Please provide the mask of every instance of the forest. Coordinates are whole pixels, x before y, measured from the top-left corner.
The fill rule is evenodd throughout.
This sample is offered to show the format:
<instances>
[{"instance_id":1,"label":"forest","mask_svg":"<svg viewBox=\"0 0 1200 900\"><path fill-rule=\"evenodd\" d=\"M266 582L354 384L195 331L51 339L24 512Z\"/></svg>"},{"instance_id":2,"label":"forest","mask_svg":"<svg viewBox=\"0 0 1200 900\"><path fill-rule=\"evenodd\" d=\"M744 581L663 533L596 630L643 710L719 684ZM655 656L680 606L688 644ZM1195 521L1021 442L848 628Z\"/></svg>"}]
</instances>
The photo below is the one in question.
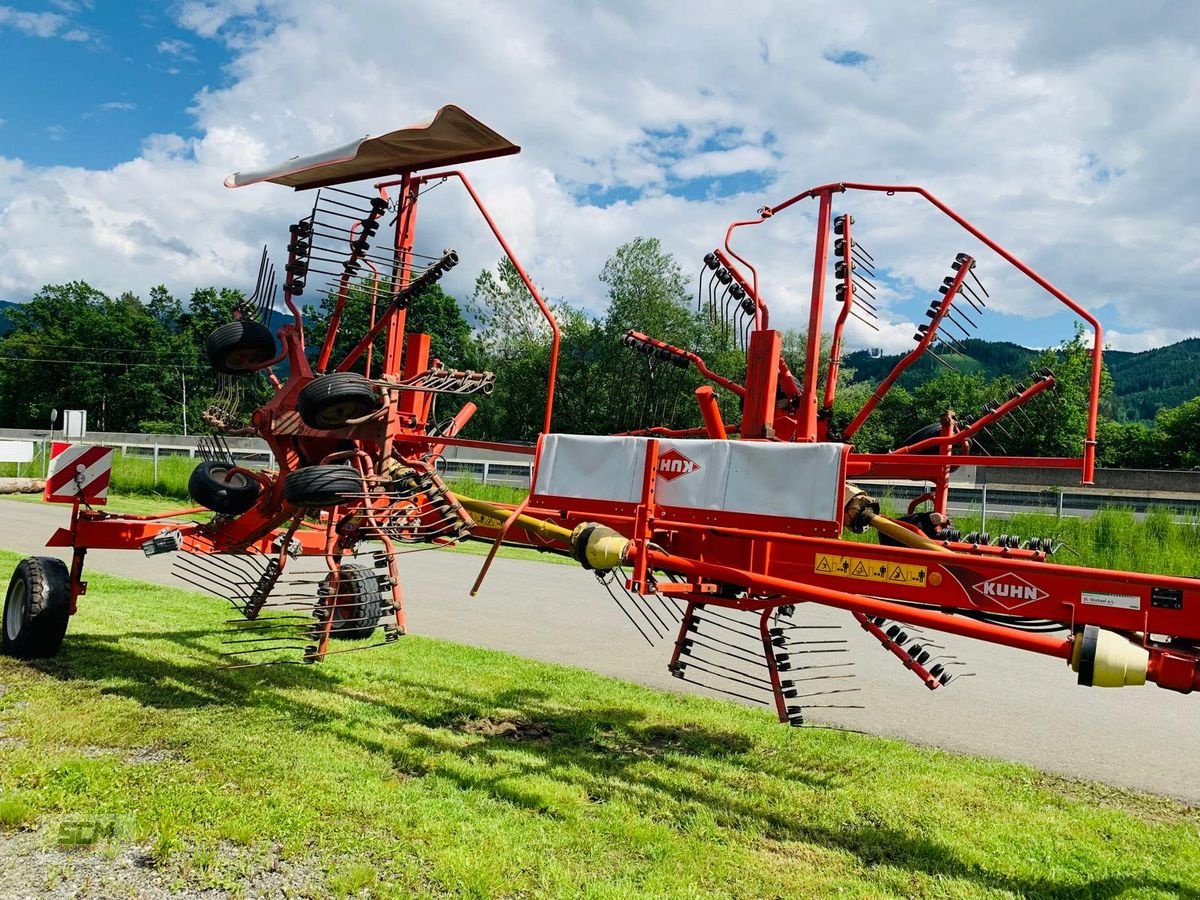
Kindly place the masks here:
<instances>
[{"instance_id":1,"label":"forest","mask_svg":"<svg viewBox=\"0 0 1200 900\"><path fill-rule=\"evenodd\" d=\"M112 298L82 281L45 286L29 302L4 306L5 332L0 341L0 427L47 428L51 409L87 408L91 430L160 433L203 433L203 413L218 388L203 354L207 334L231 318L243 295L229 288L202 287L183 299L158 286L144 299L128 292ZM620 341L631 328L700 354L714 371L740 381L746 363L736 335L702 309L679 263L653 238L638 238L617 247L598 274L608 301L599 317L562 299L552 304L562 334L554 415L555 431L604 434L661 424L685 428L700 424L693 391L703 381L695 369L636 353ZM1084 436L1089 355L1082 331L1057 348L1037 351L1002 343L967 341L967 355L941 353L953 370L929 360L908 371L854 438L862 451L887 451L949 410L973 416L1044 366L1055 371L1057 386L980 438L981 453L1078 456ZM433 354L450 367L495 372L495 393L481 399L465 434L479 439L532 441L540 427L550 355L550 331L510 262L503 260L477 275L470 296L459 300L435 286L413 300L408 309L408 329L431 333ZM1107 352L1098 454L1101 465L1142 468L1190 468L1200 465L1200 403L1193 376L1200 341L1188 341L1144 354ZM831 435L848 422L897 359L859 352L845 354L839 373ZM344 351L365 332L370 312L364 293L352 291L335 347ZM318 348L328 327L333 298L325 296L304 310L307 345ZM807 340L803 331L784 332L784 357L794 372L803 371ZM270 394L265 376L243 378L244 403L251 406ZM726 422L738 421L737 397L718 389ZM448 396L436 412L441 419L453 414L457 405ZM828 335L820 367L822 380L828 370ZM270 324L275 327L289 319L275 310Z\"/></svg>"}]
</instances>

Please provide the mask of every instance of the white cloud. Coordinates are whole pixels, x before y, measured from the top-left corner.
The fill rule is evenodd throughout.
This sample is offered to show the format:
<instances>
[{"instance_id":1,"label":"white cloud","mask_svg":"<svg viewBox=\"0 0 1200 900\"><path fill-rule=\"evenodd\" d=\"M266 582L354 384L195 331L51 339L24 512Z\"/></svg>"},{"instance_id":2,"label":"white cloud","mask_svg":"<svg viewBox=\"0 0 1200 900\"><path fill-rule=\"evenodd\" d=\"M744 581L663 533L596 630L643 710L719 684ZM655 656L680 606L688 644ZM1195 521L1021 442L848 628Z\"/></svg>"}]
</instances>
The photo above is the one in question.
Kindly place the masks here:
<instances>
[{"instance_id":1,"label":"white cloud","mask_svg":"<svg viewBox=\"0 0 1200 900\"><path fill-rule=\"evenodd\" d=\"M10 27L30 36L45 38L54 36L66 24L66 19L59 14L46 12L38 13L23 11L7 6L0 6L0 27Z\"/></svg>"},{"instance_id":2,"label":"white cloud","mask_svg":"<svg viewBox=\"0 0 1200 900\"><path fill-rule=\"evenodd\" d=\"M111 101L100 104L99 109L103 111L129 111L136 110L137 106L135 103L126 101Z\"/></svg>"},{"instance_id":3,"label":"white cloud","mask_svg":"<svg viewBox=\"0 0 1200 900\"><path fill-rule=\"evenodd\" d=\"M244 21L251 18L262 19L268 18L267 9L273 4L256 0L186 0L178 10L177 17L181 26L205 38L212 38L232 24L239 24L253 31L252 23Z\"/></svg>"},{"instance_id":4,"label":"white cloud","mask_svg":"<svg viewBox=\"0 0 1200 900\"><path fill-rule=\"evenodd\" d=\"M519 157L469 165L470 176L547 293L598 309L604 304L597 271L618 243L640 234L660 236L688 272L723 238L727 224L813 185L844 180L924 185L1102 317L1127 345L1200 332L1200 290L1195 284L1200 202L1185 149L1200 142L1200 63L1195 16L1188 4L1161 4L1152 15L1113 2L1082 23L1066 8L1034 2L873 5L850 12L828 0L796 8L757 0L729 20L717 2L686 5L452 2L425 9L365 0L353 18L335 4L219 0L181 4L177 20L198 37L224 39L232 49L227 88L202 91L194 100L198 138L151 137L139 157L107 171L25 168L0 184L0 297L28 296L45 282L80 276L110 290L141 289L165 279L182 292L201 282L252 282L257 246L283 244L286 224L304 214L312 199L267 184L230 192L219 186L223 175L427 118L442 103L456 102L525 148ZM856 234L890 275L879 294L881 333L855 323L848 332L854 343L902 350L957 251L972 252L994 299L981 325L1029 316L1028 343L1053 343L1048 306L1035 285L928 205L909 196L836 195L834 209L854 211ZM803 326L809 296L815 204L806 202L734 237L735 246L755 263L776 325ZM465 260L450 288L466 293L473 274L500 254L455 188L445 187L422 206L420 244L433 252L453 244ZM61 241L73 250L68 262L43 246L42 213L62 201L76 210ZM770 186L732 197L720 193L742 183L747 172ZM313 77L293 78L298 60L327 61ZM689 181L687 198L668 192L679 178ZM623 198L601 208L595 198Z\"/></svg>"},{"instance_id":5,"label":"white cloud","mask_svg":"<svg viewBox=\"0 0 1200 900\"><path fill-rule=\"evenodd\" d=\"M71 26L66 16L50 12L30 12L16 9L6 5L0 5L0 29L7 27L14 29L28 36L40 38L58 37L69 42L86 42L92 40L92 34L85 29ZM79 8L75 3L57 2L52 5L69 13L77 12Z\"/></svg>"},{"instance_id":6,"label":"white cloud","mask_svg":"<svg viewBox=\"0 0 1200 900\"><path fill-rule=\"evenodd\" d=\"M1105 348L1113 350L1139 352L1191 338L1200 337L1200 330L1152 329L1146 331L1132 334L1112 330L1104 332Z\"/></svg>"},{"instance_id":7,"label":"white cloud","mask_svg":"<svg viewBox=\"0 0 1200 900\"><path fill-rule=\"evenodd\" d=\"M164 54L176 58L188 61L194 61L196 57L192 45L185 41L179 39L161 40L156 46L157 53Z\"/></svg>"},{"instance_id":8,"label":"white cloud","mask_svg":"<svg viewBox=\"0 0 1200 900\"><path fill-rule=\"evenodd\" d=\"M749 172L762 172L774 168L774 158L770 152L761 146L744 145L733 149L698 153L687 157L672 167L672 172L677 178L688 179L718 176Z\"/></svg>"}]
</instances>

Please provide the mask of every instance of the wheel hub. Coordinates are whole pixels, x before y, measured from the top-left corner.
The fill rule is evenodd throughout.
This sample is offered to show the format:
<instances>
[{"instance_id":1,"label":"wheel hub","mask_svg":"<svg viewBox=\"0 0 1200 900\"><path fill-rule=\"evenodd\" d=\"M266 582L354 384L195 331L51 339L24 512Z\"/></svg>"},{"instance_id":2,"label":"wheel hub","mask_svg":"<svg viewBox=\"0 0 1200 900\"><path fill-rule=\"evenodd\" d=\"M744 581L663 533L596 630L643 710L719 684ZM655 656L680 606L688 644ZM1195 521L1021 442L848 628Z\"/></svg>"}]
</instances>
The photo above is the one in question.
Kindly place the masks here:
<instances>
[{"instance_id":1,"label":"wheel hub","mask_svg":"<svg viewBox=\"0 0 1200 900\"><path fill-rule=\"evenodd\" d=\"M15 641L18 637L25 621L28 603L27 588L24 580L17 580L10 590L5 611L5 633L8 640Z\"/></svg>"}]
</instances>

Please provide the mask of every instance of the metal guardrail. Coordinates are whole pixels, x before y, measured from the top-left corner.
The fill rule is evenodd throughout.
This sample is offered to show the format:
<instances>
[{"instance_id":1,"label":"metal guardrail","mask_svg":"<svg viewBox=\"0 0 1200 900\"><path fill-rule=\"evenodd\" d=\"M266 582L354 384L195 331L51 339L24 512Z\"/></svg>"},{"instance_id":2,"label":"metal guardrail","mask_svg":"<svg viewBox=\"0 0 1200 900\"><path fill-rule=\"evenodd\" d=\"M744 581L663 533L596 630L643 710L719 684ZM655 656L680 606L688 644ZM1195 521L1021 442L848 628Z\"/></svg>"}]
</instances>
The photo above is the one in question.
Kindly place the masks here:
<instances>
[{"instance_id":1,"label":"metal guardrail","mask_svg":"<svg viewBox=\"0 0 1200 900\"><path fill-rule=\"evenodd\" d=\"M950 507L967 508L979 513L985 525L990 514L1004 518L1019 512L1043 512L1060 518L1107 508L1127 509L1139 515L1155 510L1166 510L1185 520L1200 519L1200 498L1194 495L1171 499L1091 491L1086 493L1043 488L1020 490L982 486L950 485L948 497ZM873 482L871 487L876 496L901 506L926 493L928 487L907 483Z\"/></svg>"},{"instance_id":2,"label":"metal guardrail","mask_svg":"<svg viewBox=\"0 0 1200 900\"><path fill-rule=\"evenodd\" d=\"M1002 507L1005 515L1013 508L1038 509L1063 515L1069 512L1097 510L1102 507L1124 507L1140 514L1156 508L1167 508L1180 515L1200 517L1200 494L1184 494L1169 500L1160 497L1140 496L1133 492L1108 494L1103 489L1074 492L1069 488L1052 488L1034 485L1022 490L1013 486L989 487L985 481L981 484L951 484L949 497L952 505L977 507L986 518L989 508ZM91 432L86 442L114 447L121 455L152 459L154 464L154 480L158 479L158 461L165 456L196 457L198 436ZM447 478L470 478L485 484L505 485L528 489L531 481L532 460L446 457L439 464L439 471ZM273 455L264 441L251 439L228 439L235 461L252 467L270 463ZM39 473L45 466L44 452L47 441L58 438L47 433L12 429L0 429L0 439L15 438L36 441L40 451L28 465L30 473ZM872 482L872 489L899 502L907 502L927 490L927 484Z\"/></svg>"},{"instance_id":3,"label":"metal guardrail","mask_svg":"<svg viewBox=\"0 0 1200 900\"><path fill-rule=\"evenodd\" d=\"M444 460L438 467L444 478L468 477L486 484L508 485L528 489L531 481L532 463L499 462L487 460L465 459Z\"/></svg>"}]
</instances>

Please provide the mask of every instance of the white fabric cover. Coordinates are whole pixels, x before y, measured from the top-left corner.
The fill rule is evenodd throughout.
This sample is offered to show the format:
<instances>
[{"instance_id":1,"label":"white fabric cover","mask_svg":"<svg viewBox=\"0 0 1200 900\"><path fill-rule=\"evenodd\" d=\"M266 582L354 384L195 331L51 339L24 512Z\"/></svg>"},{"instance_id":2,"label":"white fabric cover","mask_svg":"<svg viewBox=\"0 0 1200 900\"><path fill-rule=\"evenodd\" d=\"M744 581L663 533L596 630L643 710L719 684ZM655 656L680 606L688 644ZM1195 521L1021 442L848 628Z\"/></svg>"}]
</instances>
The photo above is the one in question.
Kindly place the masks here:
<instances>
[{"instance_id":1,"label":"white fabric cover","mask_svg":"<svg viewBox=\"0 0 1200 900\"><path fill-rule=\"evenodd\" d=\"M846 445L838 443L778 443L723 440L659 439L660 472L656 487L656 502L663 506L839 522L843 494L842 460ZM549 434L543 439L533 494L541 495L636 504L640 498L647 438ZM697 465L698 469L668 480L662 473L662 460L672 449Z\"/></svg>"},{"instance_id":2,"label":"white fabric cover","mask_svg":"<svg viewBox=\"0 0 1200 900\"><path fill-rule=\"evenodd\" d=\"M234 173L225 179L225 187L234 188L266 181L292 187L299 190L363 179L517 153L521 149L457 106L448 105L441 108L430 122L397 130L381 136L368 136L333 149L303 157L295 157L280 164L250 171Z\"/></svg>"}]
</instances>

